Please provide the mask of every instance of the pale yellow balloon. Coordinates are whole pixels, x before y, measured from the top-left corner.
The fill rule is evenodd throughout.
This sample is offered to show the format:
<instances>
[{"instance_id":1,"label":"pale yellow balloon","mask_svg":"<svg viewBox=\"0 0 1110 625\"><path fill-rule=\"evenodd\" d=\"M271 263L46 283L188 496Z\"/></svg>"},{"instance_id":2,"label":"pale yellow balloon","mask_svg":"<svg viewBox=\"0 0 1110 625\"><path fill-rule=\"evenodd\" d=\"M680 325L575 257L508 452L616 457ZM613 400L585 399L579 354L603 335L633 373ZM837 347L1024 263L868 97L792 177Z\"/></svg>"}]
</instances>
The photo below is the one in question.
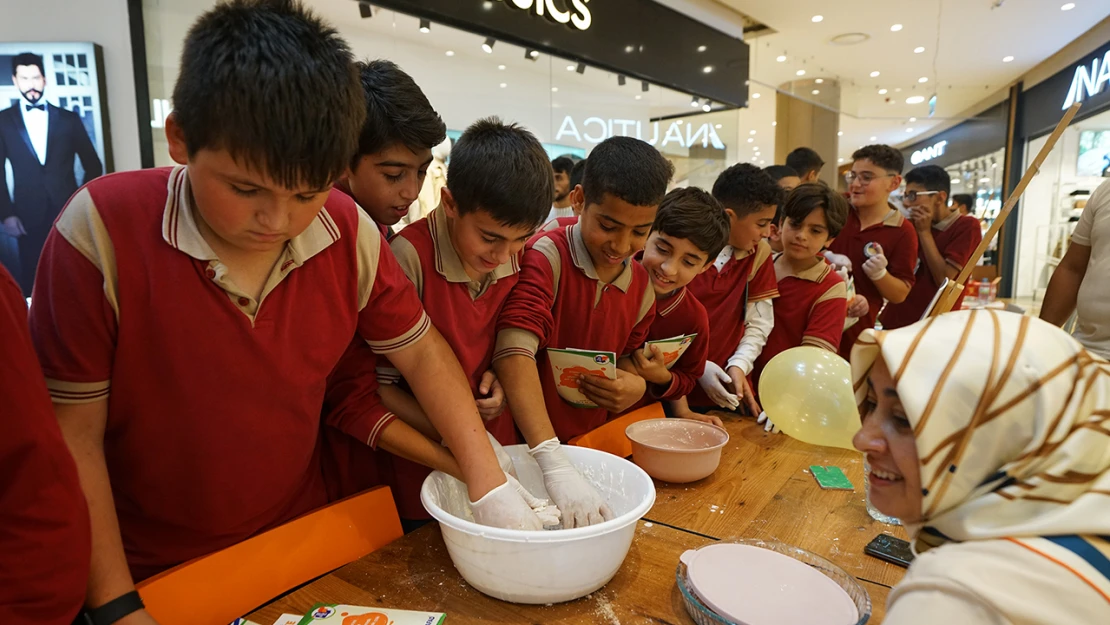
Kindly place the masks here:
<instances>
[{"instance_id":1,"label":"pale yellow balloon","mask_svg":"<svg viewBox=\"0 0 1110 625\"><path fill-rule=\"evenodd\" d=\"M784 351L773 358L762 371L759 384L759 400L768 417L781 431L794 438L810 444L854 449L851 439L862 426L852 387L850 365L836 354L816 347L804 346Z\"/></svg>"}]
</instances>

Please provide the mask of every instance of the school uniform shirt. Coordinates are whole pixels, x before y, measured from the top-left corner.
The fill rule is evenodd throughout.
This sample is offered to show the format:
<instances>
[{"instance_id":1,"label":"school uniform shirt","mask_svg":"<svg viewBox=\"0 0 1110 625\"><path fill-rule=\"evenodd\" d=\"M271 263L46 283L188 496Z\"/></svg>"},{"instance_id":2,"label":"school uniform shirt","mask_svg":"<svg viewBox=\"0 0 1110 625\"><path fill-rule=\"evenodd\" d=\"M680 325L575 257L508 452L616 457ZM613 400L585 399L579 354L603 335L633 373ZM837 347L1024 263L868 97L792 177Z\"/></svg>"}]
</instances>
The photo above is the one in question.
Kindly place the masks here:
<instances>
[{"instance_id":1,"label":"school uniform shirt","mask_svg":"<svg viewBox=\"0 0 1110 625\"><path fill-rule=\"evenodd\" d=\"M599 279L577 223L571 223L544 232L526 246L518 283L508 298L497 324L498 335L493 361L512 355L524 355L536 360L547 411L557 436L564 442L604 424L608 414L603 408L575 408L559 396L545 348L572 348L614 352L619 358L642 346L655 314L655 297L646 272L638 263L627 261L621 274L609 284Z\"/></svg>"},{"instance_id":2,"label":"school uniform shirt","mask_svg":"<svg viewBox=\"0 0 1110 625\"><path fill-rule=\"evenodd\" d=\"M947 264L961 271L982 240L980 221L972 216L962 216L957 212L953 212L948 218L932 226L932 235L939 251ZM880 320L884 329L894 329L904 327L917 322L922 318L940 287L934 279L924 255L924 251L919 244L918 262L914 283L906 300L899 304L889 304L881 315ZM960 310L964 297L962 292L951 310Z\"/></svg>"},{"instance_id":3,"label":"school uniform shirt","mask_svg":"<svg viewBox=\"0 0 1110 625\"><path fill-rule=\"evenodd\" d=\"M779 297L774 300L774 326L752 372L753 388L758 394L758 382L762 370L771 359L786 350L801 346L814 346L834 353L838 352L847 310L847 290L845 282L823 258L811 268L796 274L784 256L780 254L773 263L778 283Z\"/></svg>"},{"instance_id":4,"label":"school uniform shirt","mask_svg":"<svg viewBox=\"0 0 1110 625\"><path fill-rule=\"evenodd\" d=\"M319 434L326 381L357 332L377 354L403 349L419 341L431 326L415 291L388 250L376 226L342 193L331 193L313 223L287 243L257 300L237 287L228 277L228 270L199 233L185 166L119 173L94 180L71 199L47 239L31 311L32 333L53 401L60 403L109 402L104 447L125 554L136 582L198 556L232 545L320 506L326 499L319 461ZM349 435L366 441L373 426L369 419L347 424Z\"/></svg>"},{"instance_id":5,"label":"school uniform shirt","mask_svg":"<svg viewBox=\"0 0 1110 625\"><path fill-rule=\"evenodd\" d=\"M839 352L845 359L849 358L853 344L864 330L873 328L885 300L875 285L863 270L862 266L867 259L863 251L867 243L874 242L881 246L888 261L888 273L912 286L914 282L914 273L918 255L918 239L912 223L904 218L898 210L891 208L884 220L877 224L861 230L861 224L857 209L851 208L845 225L830 247L831 252L847 256L852 262L855 289L857 294L866 297L869 307L869 312L851 327L844 331Z\"/></svg>"},{"instance_id":6,"label":"school uniform shirt","mask_svg":"<svg viewBox=\"0 0 1110 625\"><path fill-rule=\"evenodd\" d=\"M771 300L779 296L769 244L764 239L754 250L743 252L727 246L712 267L696 276L687 288L706 309L710 326L710 342L708 348L708 359L725 369L729 366L739 366L747 375L751 370L773 325ZM687 397L691 406L715 406L713 402L698 384ZM744 343L748 323L756 323L755 329Z\"/></svg>"},{"instance_id":7,"label":"school uniform shirt","mask_svg":"<svg viewBox=\"0 0 1110 625\"><path fill-rule=\"evenodd\" d=\"M84 604L90 566L91 540L88 512L75 465L57 423L27 327L27 307L20 288L4 268L0 268L0 406L0 510L0 623L7 625L70 625Z\"/></svg>"},{"instance_id":8,"label":"school uniform shirt","mask_svg":"<svg viewBox=\"0 0 1110 625\"><path fill-rule=\"evenodd\" d=\"M709 350L710 336L709 318L704 307L686 286L664 299L656 301L656 315L649 329L646 341L667 339L682 335L697 334L695 338L686 350L671 368L672 381L666 388L648 383L648 394L652 400L676 400L686 396L698 385L698 381L703 373Z\"/></svg>"},{"instance_id":9,"label":"school uniform shirt","mask_svg":"<svg viewBox=\"0 0 1110 625\"><path fill-rule=\"evenodd\" d=\"M496 323L503 307L518 279L519 257L514 256L480 280L471 280L450 237L446 212L438 207L429 216L403 229L391 242L391 247L402 269L415 286L433 323L453 350L467 376L475 399L482 397L479 387L484 373L490 370L496 339ZM391 456L394 493L401 518L412 519L430 518L420 502L420 488L431 469L399 457ZM503 445L517 444L517 436L514 422L506 409L500 416L485 422L486 429ZM383 382L400 383L407 388L396 369L390 368L384 358L379 363L378 375Z\"/></svg>"}]
</instances>

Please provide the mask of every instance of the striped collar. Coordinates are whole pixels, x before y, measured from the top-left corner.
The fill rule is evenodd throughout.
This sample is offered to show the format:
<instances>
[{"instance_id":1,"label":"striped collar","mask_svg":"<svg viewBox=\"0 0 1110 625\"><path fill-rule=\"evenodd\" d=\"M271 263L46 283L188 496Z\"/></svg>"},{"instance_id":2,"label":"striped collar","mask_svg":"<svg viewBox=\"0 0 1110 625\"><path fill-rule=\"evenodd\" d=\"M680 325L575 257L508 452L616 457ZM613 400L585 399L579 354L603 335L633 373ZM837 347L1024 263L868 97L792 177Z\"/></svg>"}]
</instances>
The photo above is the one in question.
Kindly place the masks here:
<instances>
[{"instance_id":1,"label":"striped collar","mask_svg":"<svg viewBox=\"0 0 1110 625\"><path fill-rule=\"evenodd\" d=\"M954 210L949 216L932 226L933 230L945 231L953 224L960 219L961 215L958 210Z\"/></svg>"},{"instance_id":2,"label":"striped collar","mask_svg":"<svg viewBox=\"0 0 1110 625\"><path fill-rule=\"evenodd\" d=\"M788 277L792 277L816 283L822 282L832 269L830 265L822 259L816 264L810 268L801 272L796 273L790 265L784 254L780 254L774 259L774 267L777 279L780 281Z\"/></svg>"},{"instance_id":3,"label":"striped collar","mask_svg":"<svg viewBox=\"0 0 1110 625\"><path fill-rule=\"evenodd\" d=\"M459 283L470 283L474 282L467 273L464 265L451 239L447 214L440 206L432 211L427 219L435 254L435 267L437 272L450 282ZM514 253L509 261L498 266L478 282L487 282L492 285L499 279L511 276L517 273L519 269L519 258Z\"/></svg>"},{"instance_id":4,"label":"striped collar","mask_svg":"<svg viewBox=\"0 0 1110 625\"><path fill-rule=\"evenodd\" d=\"M168 191L162 226L163 239L174 248L196 259L206 261L219 260L217 255L200 233L192 205L187 166L177 166L170 173L167 185ZM300 234L286 242L286 246L291 262L299 266L340 239L341 235L338 227L326 209L322 208L316 219Z\"/></svg>"},{"instance_id":5,"label":"striped collar","mask_svg":"<svg viewBox=\"0 0 1110 625\"><path fill-rule=\"evenodd\" d=\"M593 280L600 281L595 267L581 234L581 227L579 223L575 223L566 227L568 237L570 241L570 250L572 259L576 267L582 271ZM623 262L624 267L622 272L611 284L626 293L631 285L633 274L633 268L629 258Z\"/></svg>"},{"instance_id":6,"label":"striped collar","mask_svg":"<svg viewBox=\"0 0 1110 625\"><path fill-rule=\"evenodd\" d=\"M663 300L656 300L662 303L667 303L666 307L657 310L657 316L666 317L677 309L684 299L687 292L687 287L684 286L676 293Z\"/></svg>"}]
</instances>

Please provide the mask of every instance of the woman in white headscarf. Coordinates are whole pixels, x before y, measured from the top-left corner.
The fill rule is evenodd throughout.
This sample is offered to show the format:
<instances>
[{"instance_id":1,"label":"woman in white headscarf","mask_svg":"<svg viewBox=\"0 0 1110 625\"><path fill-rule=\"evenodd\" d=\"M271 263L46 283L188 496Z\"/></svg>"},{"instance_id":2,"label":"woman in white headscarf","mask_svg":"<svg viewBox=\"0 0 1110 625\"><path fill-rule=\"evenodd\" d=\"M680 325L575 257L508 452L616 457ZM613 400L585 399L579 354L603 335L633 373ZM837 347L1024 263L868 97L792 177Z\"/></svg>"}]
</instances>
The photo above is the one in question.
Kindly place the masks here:
<instances>
[{"instance_id":1,"label":"woman in white headscarf","mask_svg":"<svg viewBox=\"0 0 1110 625\"><path fill-rule=\"evenodd\" d=\"M1002 312L974 311L948 314L891 332L865 331L852 352L852 371L864 421L854 445L866 454L872 469L871 501L878 509L903 521L918 557L889 596L885 625L1063 625L1110 624L1110 364L1088 353L1066 333L1040 320Z\"/></svg>"}]
</instances>

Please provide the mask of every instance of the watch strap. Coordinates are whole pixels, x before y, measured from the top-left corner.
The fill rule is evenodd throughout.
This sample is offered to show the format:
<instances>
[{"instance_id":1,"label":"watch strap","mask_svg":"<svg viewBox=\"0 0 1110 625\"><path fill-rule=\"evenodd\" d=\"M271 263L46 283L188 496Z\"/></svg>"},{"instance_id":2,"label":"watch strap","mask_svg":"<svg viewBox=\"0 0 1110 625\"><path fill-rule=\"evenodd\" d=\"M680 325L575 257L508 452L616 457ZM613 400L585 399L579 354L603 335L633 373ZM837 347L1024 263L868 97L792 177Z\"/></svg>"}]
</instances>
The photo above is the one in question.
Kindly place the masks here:
<instances>
[{"instance_id":1,"label":"watch strap","mask_svg":"<svg viewBox=\"0 0 1110 625\"><path fill-rule=\"evenodd\" d=\"M84 618L77 621L82 625L112 625L127 616L146 607L137 591L131 591L97 608L85 610L82 614Z\"/></svg>"}]
</instances>

